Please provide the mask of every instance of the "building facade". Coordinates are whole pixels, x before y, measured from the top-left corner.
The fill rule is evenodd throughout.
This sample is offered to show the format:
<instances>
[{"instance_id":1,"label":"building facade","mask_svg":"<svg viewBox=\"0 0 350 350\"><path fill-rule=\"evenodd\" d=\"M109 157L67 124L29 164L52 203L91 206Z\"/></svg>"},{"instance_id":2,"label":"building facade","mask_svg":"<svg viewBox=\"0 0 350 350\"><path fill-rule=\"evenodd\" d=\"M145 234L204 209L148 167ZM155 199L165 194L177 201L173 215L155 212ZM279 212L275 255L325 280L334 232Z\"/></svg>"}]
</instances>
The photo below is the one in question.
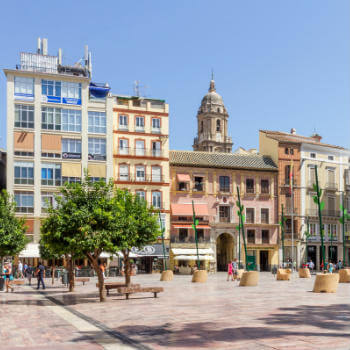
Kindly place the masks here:
<instances>
[{"instance_id":1,"label":"building facade","mask_svg":"<svg viewBox=\"0 0 350 350\"><path fill-rule=\"evenodd\" d=\"M63 183L80 181L86 170L94 180L113 178L113 99L109 94L109 86L91 83L91 57L86 48L84 63L73 66L64 65L62 61L62 49L57 56L48 56L47 39L39 40L37 51L33 53L21 53L20 62L15 69L3 69L7 79L7 191L14 196L17 206L17 215L26 218L27 234L32 243L32 256L37 257L38 251L37 247L40 236L40 221L45 216L48 204L54 204L54 195Z\"/></svg>"},{"instance_id":2,"label":"building facade","mask_svg":"<svg viewBox=\"0 0 350 350\"><path fill-rule=\"evenodd\" d=\"M198 221L198 236L200 252L200 259L204 267L210 271L225 270L229 261L239 257L239 250L241 250L241 262L244 258L243 239L239 243L237 205L237 186L240 190L241 199L245 209L246 220L245 231L247 239L247 253L250 261L259 270L270 270L272 265L278 265L278 234L279 230L277 220L277 167L270 157L265 157L258 155L241 155L226 153L194 152L188 151L170 151L171 197L171 267L178 266L185 271L195 264L195 246L194 231L192 227L192 201Z\"/></svg>"}]
</instances>

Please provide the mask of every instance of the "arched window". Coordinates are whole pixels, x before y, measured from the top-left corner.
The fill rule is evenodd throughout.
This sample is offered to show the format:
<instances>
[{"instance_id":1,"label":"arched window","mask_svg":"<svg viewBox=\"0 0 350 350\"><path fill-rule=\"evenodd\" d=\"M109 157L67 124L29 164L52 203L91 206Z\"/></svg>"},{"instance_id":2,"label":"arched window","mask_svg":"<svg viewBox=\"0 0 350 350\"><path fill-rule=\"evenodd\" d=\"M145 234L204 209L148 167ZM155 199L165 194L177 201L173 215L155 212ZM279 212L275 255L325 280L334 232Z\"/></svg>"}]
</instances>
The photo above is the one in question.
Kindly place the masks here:
<instances>
[{"instance_id":1,"label":"arched window","mask_svg":"<svg viewBox=\"0 0 350 350\"><path fill-rule=\"evenodd\" d=\"M200 132L203 133L204 126L203 125L203 121L201 121Z\"/></svg>"},{"instance_id":2,"label":"arched window","mask_svg":"<svg viewBox=\"0 0 350 350\"><path fill-rule=\"evenodd\" d=\"M217 119L216 124L216 131L221 131L221 123L219 119Z\"/></svg>"}]
</instances>

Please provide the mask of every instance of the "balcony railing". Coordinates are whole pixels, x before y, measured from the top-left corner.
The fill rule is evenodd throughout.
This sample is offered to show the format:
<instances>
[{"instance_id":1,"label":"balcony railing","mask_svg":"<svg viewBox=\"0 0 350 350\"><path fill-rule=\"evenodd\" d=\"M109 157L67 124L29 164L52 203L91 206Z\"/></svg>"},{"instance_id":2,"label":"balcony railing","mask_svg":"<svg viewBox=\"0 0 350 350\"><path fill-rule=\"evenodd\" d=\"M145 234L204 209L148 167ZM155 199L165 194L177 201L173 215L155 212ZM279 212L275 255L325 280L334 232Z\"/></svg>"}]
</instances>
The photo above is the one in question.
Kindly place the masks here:
<instances>
[{"instance_id":1,"label":"balcony railing","mask_svg":"<svg viewBox=\"0 0 350 350\"><path fill-rule=\"evenodd\" d=\"M160 128L156 128L152 127L151 132L154 134L160 134L161 133L161 129Z\"/></svg>"},{"instance_id":2,"label":"balcony railing","mask_svg":"<svg viewBox=\"0 0 350 350\"><path fill-rule=\"evenodd\" d=\"M164 176L144 175L146 176L127 175L119 175L117 179L117 181L124 182L143 182L156 183L165 182L165 178Z\"/></svg>"},{"instance_id":3,"label":"balcony railing","mask_svg":"<svg viewBox=\"0 0 350 350\"><path fill-rule=\"evenodd\" d=\"M318 215L318 209L307 209L306 211L306 215L308 216L312 216L317 217Z\"/></svg>"},{"instance_id":4,"label":"balcony railing","mask_svg":"<svg viewBox=\"0 0 350 350\"><path fill-rule=\"evenodd\" d=\"M161 158L165 157L164 156L164 152L162 150L156 149L151 149L139 148L137 149L133 148L125 147L123 148L118 148L117 153L118 155L125 156L150 157Z\"/></svg>"},{"instance_id":5,"label":"balcony railing","mask_svg":"<svg viewBox=\"0 0 350 350\"><path fill-rule=\"evenodd\" d=\"M338 210L323 210L322 213L322 215L330 217L340 217L340 211Z\"/></svg>"},{"instance_id":6,"label":"balcony railing","mask_svg":"<svg viewBox=\"0 0 350 350\"><path fill-rule=\"evenodd\" d=\"M204 183L197 183L199 184L195 184L195 186L193 188L193 192L203 192L204 190Z\"/></svg>"},{"instance_id":7,"label":"balcony railing","mask_svg":"<svg viewBox=\"0 0 350 350\"><path fill-rule=\"evenodd\" d=\"M337 190L338 186L336 183L332 182L327 182L329 183L326 183L325 189L330 190Z\"/></svg>"},{"instance_id":8,"label":"balcony railing","mask_svg":"<svg viewBox=\"0 0 350 350\"><path fill-rule=\"evenodd\" d=\"M16 212L19 213L34 213L34 207L16 207Z\"/></svg>"},{"instance_id":9,"label":"balcony railing","mask_svg":"<svg viewBox=\"0 0 350 350\"><path fill-rule=\"evenodd\" d=\"M228 223L230 223L230 217L219 217L219 222Z\"/></svg>"},{"instance_id":10,"label":"balcony railing","mask_svg":"<svg viewBox=\"0 0 350 350\"><path fill-rule=\"evenodd\" d=\"M195 243L195 238L192 236L184 238L181 238L177 236L171 236L171 240L170 238L171 243ZM199 237L198 240L199 243L206 243L210 242L210 237L206 237L207 236L203 237Z\"/></svg>"},{"instance_id":11,"label":"balcony railing","mask_svg":"<svg viewBox=\"0 0 350 350\"><path fill-rule=\"evenodd\" d=\"M289 216L293 214L293 215L297 215L298 213L298 208L294 208L294 209L287 207L286 209L285 207L285 212L284 214Z\"/></svg>"}]
</instances>

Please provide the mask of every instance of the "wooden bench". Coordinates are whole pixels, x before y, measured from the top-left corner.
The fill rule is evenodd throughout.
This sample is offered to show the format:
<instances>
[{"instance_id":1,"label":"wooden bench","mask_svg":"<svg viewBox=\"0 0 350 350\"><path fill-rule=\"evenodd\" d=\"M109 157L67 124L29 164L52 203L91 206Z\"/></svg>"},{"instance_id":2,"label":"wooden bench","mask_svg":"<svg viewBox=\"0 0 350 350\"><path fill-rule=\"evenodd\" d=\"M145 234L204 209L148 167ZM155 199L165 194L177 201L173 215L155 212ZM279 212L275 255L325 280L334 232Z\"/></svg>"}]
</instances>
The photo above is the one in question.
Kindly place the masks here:
<instances>
[{"instance_id":1,"label":"wooden bench","mask_svg":"<svg viewBox=\"0 0 350 350\"><path fill-rule=\"evenodd\" d=\"M89 282L90 280L90 278L88 277L77 277L76 279L75 277L75 282L82 282L83 284L84 286L85 284L85 282Z\"/></svg>"},{"instance_id":2,"label":"wooden bench","mask_svg":"<svg viewBox=\"0 0 350 350\"><path fill-rule=\"evenodd\" d=\"M109 291L113 289L117 289L122 287L126 287L128 286L124 283L126 282L108 282L104 284L104 286L107 292L107 296L109 295ZM140 288L140 284L132 284L131 283L130 288ZM99 288L99 283L96 283L96 287Z\"/></svg>"},{"instance_id":3,"label":"wooden bench","mask_svg":"<svg viewBox=\"0 0 350 350\"><path fill-rule=\"evenodd\" d=\"M143 293L147 293L149 292L154 294L154 298L157 298L157 294L164 291L165 290L161 287L142 287L144 288L138 287L122 287L118 288L118 293L123 294L125 294L127 300L128 299L130 294Z\"/></svg>"}]
</instances>

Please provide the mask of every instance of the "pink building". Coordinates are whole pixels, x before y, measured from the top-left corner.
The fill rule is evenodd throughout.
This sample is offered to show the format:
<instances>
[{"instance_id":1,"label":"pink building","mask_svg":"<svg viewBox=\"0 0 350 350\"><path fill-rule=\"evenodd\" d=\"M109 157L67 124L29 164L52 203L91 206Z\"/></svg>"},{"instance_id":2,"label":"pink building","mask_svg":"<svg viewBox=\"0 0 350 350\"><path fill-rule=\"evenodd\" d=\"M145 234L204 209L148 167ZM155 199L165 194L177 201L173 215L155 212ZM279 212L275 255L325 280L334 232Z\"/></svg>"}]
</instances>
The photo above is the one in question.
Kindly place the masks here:
<instances>
[{"instance_id":1,"label":"pink building","mask_svg":"<svg viewBox=\"0 0 350 350\"><path fill-rule=\"evenodd\" d=\"M248 260L260 270L270 270L272 265L278 265L278 238L279 230L277 214L277 167L270 157L254 154L245 155L228 153L217 153L190 151L170 151L171 207L171 266L180 266L184 272L195 264L195 246L194 231L192 227L192 200L199 221L198 232L201 264L211 271L225 270L228 262L239 257L239 240L237 227L238 223L237 206L237 185L240 192L242 202L245 208L245 228ZM241 261L245 260L244 255L243 241L241 236Z\"/></svg>"}]
</instances>

